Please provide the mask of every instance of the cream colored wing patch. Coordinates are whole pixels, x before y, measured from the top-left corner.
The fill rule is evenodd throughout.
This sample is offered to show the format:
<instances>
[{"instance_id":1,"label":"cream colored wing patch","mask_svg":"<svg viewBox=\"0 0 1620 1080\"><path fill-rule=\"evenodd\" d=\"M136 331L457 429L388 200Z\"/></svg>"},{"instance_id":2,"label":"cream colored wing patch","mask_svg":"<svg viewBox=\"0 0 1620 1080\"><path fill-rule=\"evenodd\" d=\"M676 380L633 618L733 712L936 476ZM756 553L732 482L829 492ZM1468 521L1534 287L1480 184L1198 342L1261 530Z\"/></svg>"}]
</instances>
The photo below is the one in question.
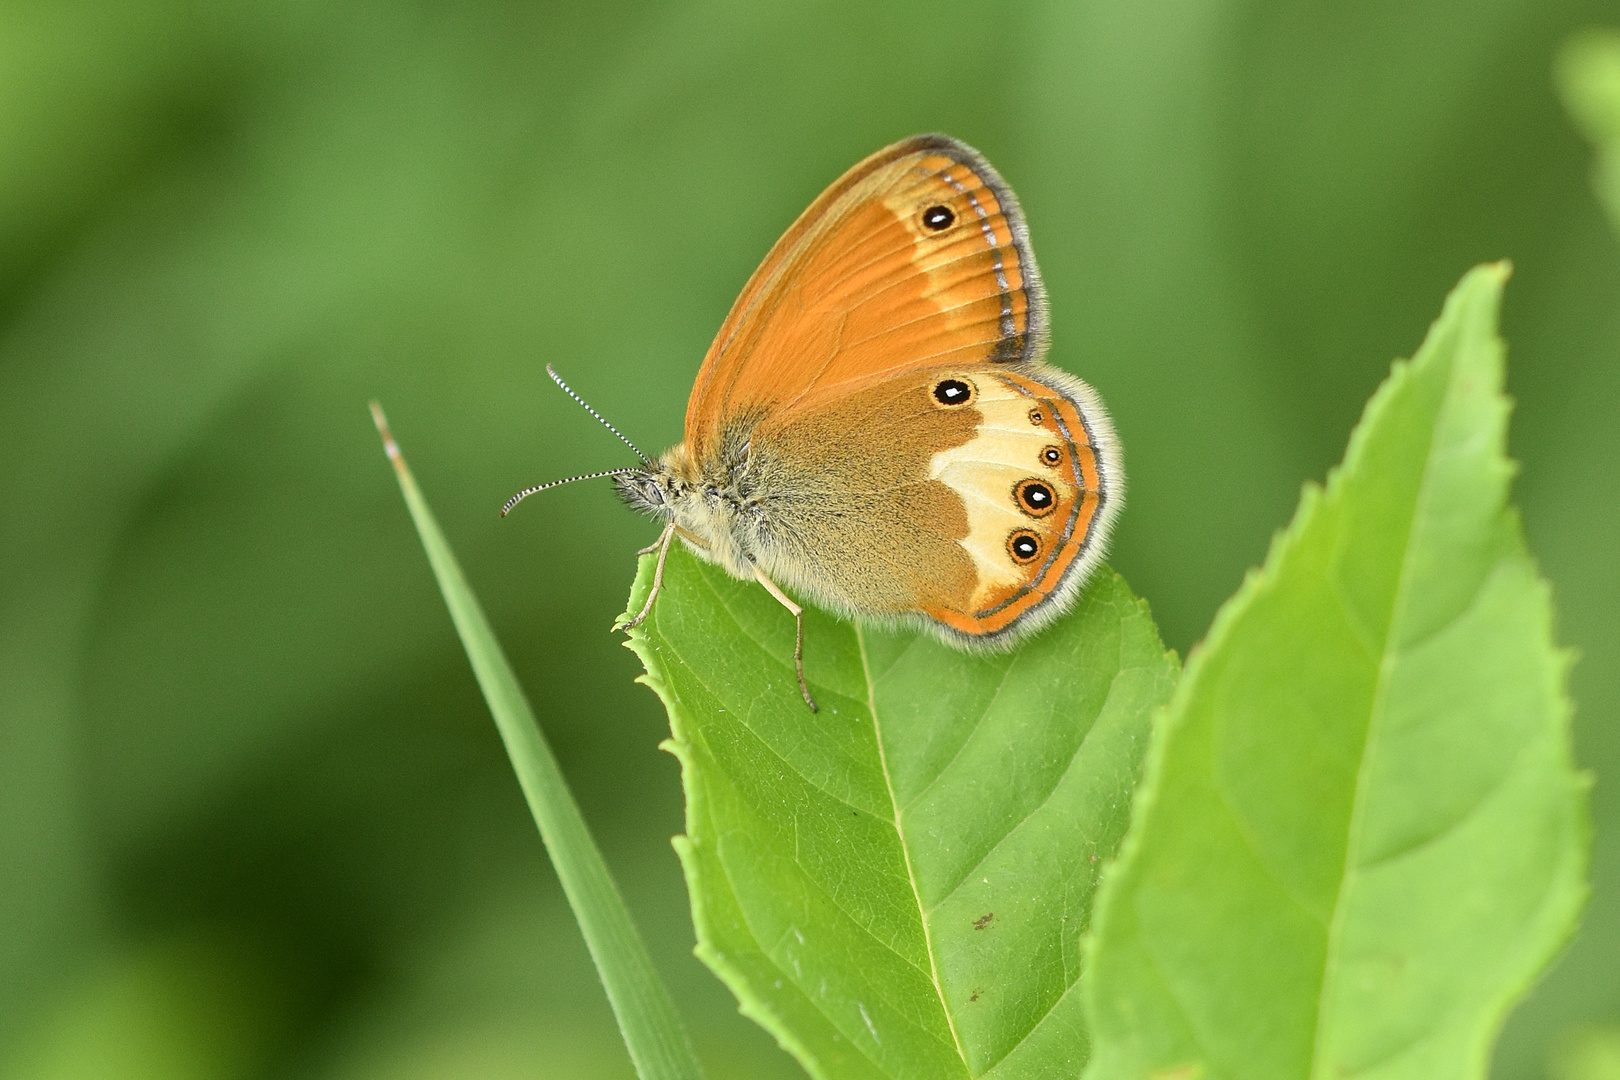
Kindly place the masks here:
<instances>
[{"instance_id":1,"label":"cream colored wing patch","mask_svg":"<svg viewBox=\"0 0 1620 1080\"><path fill-rule=\"evenodd\" d=\"M1009 547L1010 538L1024 530L1036 531L1057 503L1071 504L1077 493L1071 480L1041 462L1041 453L1051 441L1045 429L1030 421L1033 398L993 376L977 376L975 404L983 417L975 437L965 444L933 455L930 475L950 487L965 501L969 524L969 535L960 541L978 569L979 583L971 604L975 610L982 608L992 594L1020 585L1027 579L1027 564L1016 561ZM1027 481L1047 482L1055 497L1046 513L1038 517L1018 501L1018 487Z\"/></svg>"},{"instance_id":2,"label":"cream colored wing patch","mask_svg":"<svg viewBox=\"0 0 1620 1080\"><path fill-rule=\"evenodd\" d=\"M962 497L968 519L968 534L959 541L977 569L978 580L966 612L933 614L969 635L998 635L1057 595L1069 596L1101 555L1101 540L1118 509L1117 446L1107 419L1088 386L1046 365L1022 365L1011 371L972 370L954 377L969 386L981 419L973 438L963 444L934 454L930 474Z\"/></svg>"}]
</instances>

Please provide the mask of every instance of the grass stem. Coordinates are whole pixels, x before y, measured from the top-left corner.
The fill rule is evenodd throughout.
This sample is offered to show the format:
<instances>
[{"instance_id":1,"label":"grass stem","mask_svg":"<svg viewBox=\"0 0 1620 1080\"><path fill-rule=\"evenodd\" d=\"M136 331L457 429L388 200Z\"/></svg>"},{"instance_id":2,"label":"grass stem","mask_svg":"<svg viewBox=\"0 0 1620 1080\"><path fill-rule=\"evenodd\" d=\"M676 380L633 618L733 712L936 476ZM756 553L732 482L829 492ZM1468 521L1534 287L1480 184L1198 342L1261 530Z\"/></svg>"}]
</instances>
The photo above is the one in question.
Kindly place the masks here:
<instances>
[{"instance_id":1,"label":"grass stem","mask_svg":"<svg viewBox=\"0 0 1620 1080\"><path fill-rule=\"evenodd\" d=\"M455 626L500 733L533 816L597 968L640 1080L702 1080L702 1070L667 989L661 980L528 703L484 613L407 466L379 404L371 402L372 414Z\"/></svg>"}]
</instances>

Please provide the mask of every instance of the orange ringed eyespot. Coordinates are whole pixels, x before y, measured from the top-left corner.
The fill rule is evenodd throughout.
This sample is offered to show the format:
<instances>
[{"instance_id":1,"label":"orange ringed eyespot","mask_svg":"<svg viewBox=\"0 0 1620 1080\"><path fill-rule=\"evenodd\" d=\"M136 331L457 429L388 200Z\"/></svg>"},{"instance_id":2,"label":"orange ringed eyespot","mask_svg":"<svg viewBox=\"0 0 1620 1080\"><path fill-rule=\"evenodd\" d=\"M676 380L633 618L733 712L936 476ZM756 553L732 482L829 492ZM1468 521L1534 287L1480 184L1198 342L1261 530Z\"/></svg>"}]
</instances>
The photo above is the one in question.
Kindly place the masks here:
<instances>
[{"instance_id":1,"label":"orange ringed eyespot","mask_svg":"<svg viewBox=\"0 0 1620 1080\"><path fill-rule=\"evenodd\" d=\"M1044 517L1052 512L1057 502L1056 494L1048 484L1038 479L1030 478L1021 481L1014 486L1013 493L1015 503L1022 512L1031 517Z\"/></svg>"},{"instance_id":2,"label":"orange ringed eyespot","mask_svg":"<svg viewBox=\"0 0 1620 1080\"><path fill-rule=\"evenodd\" d=\"M1035 560L1040 554L1040 546L1039 539L1036 534L1028 530L1019 530L1010 535L1008 542L1008 551L1014 562L1021 565L1027 564Z\"/></svg>"}]
</instances>

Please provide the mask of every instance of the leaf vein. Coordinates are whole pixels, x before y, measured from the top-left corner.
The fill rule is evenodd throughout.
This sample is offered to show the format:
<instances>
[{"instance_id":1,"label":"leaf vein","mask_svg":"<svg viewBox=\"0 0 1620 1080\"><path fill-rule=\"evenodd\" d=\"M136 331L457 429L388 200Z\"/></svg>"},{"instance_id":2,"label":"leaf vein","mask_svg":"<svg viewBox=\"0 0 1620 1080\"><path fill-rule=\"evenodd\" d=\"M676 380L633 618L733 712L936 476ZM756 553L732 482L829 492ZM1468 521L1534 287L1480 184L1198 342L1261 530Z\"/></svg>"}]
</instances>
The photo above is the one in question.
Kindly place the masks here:
<instances>
[{"instance_id":1,"label":"leaf vein","mask_svg":"<svg viewBox=\"0 0 1620 1080\"><path fill-rule=\"evenodd\" d=\"M957 748L929 781L901 808L903 812L916 805L950 769L970 744L1001 695L1012 666L1010 663L1003 671L989 702L985 706Z\"/></svg>"},{"instance_id":2,"label":"leaf vein","mask_svg":"<svg viewBox=\"0 0 1620 1080\"><path fill-rule=\"evenodd\" d=\"M864 636L856 623L855 633L868 690L868 703L880 766L894 811L893 826L898 837L924 937L924 942L932 973L931 977L941 1009L965 1073L971 1074L966 1055L937 970L927 910L922 903L910 857L909 847L902 822L902 813L895 795L890 771L887 764L875 698L875 684L871 677Z\"/></svg>"},{"instance_id":3,"label":"leaf vein","mask_svg":"<svg viewBox=\"0 0 1620 1080\"><path fill-rule=\"evenodd\" d=\"M1027 822L1045 808L1079 763L1083 751L1092 734L1096 729L1096 722L1107 709L1109 699L1105 699L1084 736L1076 747L1063 771L1043 797L1040 802L1006 829L995 842L938 901L927 910L930 915L942 906L999 850L1001 846ZM1110 700L1124 670L1116 673L1111 682L1109 696Z\"/></svg>"},{"instance_id":4,"label":"leaf vein","mask_svg":"<svg viewBox=\"0 0 1620 1080\"><path fill-rule=\"evenodd\" d=\"M1312 1077L1320 1076L1323 1068L1325 1031L1323 1023L1338 976L1338 955L1348 906L1346 901L1358 875L1359 840L1365 813L1371 761L1375 755L1387 704L1392 669L1398 658L1398 629L1406 614L1415 544L1414 535L1425 518L1433 494L1432 473L1437 455L1436 430L1446 415L1455 384L1457 359L1454 355L1446 374L1447 384L1429 430L1417 492L1402 544L1401 561L1375 676L1376 680L1346 832L1346 845L1342 874L1324 944L1324 964L1315 1012L1310 1071Z\"/></svg>"}]
</instances>

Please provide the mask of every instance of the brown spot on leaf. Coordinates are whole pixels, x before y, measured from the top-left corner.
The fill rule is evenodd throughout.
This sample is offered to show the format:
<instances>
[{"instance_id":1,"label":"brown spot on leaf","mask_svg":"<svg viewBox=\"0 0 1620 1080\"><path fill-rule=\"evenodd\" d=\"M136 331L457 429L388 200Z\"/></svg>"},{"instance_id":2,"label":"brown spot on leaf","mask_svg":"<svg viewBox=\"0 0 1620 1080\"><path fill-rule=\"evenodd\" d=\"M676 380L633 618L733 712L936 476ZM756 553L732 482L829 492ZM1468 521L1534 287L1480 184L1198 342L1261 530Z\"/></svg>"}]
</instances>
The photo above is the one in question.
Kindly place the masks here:
<instances>
[{"instance_id":1,"label":"brown spot on leaf","mask_svg":"<svg viewBox=\"0 0 1620 1080\"><path fill-rule=\"evenodd\" d=\"M983 930L994 919L994 912L988 912L974 921L973 925L975 930Z\"/></svg>"},{"instance_id":2,"label":"brown spot on leaf","mask_svg":"<svg viewBox=\"0 0 1620 1080\"><path fill-rule=\"evenodd\" d=\"M976 989L970 996L969 1002L976 1002L978 999L982 991Z\"/></svg>"}]
</instances>

